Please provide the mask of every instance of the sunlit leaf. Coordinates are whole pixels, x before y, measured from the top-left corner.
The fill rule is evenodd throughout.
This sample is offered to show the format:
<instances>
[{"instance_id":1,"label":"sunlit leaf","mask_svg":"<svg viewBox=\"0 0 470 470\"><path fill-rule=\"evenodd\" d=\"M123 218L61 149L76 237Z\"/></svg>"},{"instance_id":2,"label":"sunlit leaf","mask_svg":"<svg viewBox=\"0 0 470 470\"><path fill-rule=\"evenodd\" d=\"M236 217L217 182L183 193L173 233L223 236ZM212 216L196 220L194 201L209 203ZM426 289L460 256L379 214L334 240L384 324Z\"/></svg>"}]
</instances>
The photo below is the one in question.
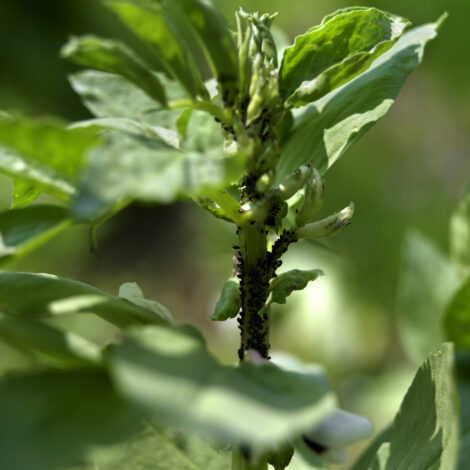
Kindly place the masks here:
<instances>
[{"instance_id":1,"label":"sunlit leaf","mask_svg":"<svg viewBox=\"0 0 470 470\"><path fill-rule=\"evenodd\" d=\"M305 105L318 99L364 72L376 58L392 47L409 24L407 20L373 8L365 7L354 7L341 10L326 17L320 25L312 28L304 35L297 37L294 45L285 50L280 72L279 86L281 94L289 106L295 107Z\"/></svg>"},{"instance_id":2,"label":"sunlit leaf","mask_svg":"<svg viewBox=\"0 0 470 470\"><path fill-rule=\"evenodd\" d=\"M135 0L105 0L105 4L118 15L121 20L143 41L152 48L170 76L179 81L191 97L201 96L208 99L208 93L203 83L193 58L189 54L187 45L182 40L178 28L161 1Z\"/></svg>"},{"instance_id":3,"label":"sunlit leaf","mask_svg":"<svg viewBox=\"0 0 470 470\"><path fill-rule=\"evenodd\" d=\"M176 121L181 114L181 110L172 110L160 108L145 92L121 76L92 70L86 70L69 76L70 83L75 92L79 95L87 108L96 116L100 118L130 118L149 125L174 129ZM159 80L163 82L169 99L178 99L184 96L184 93L176 82L165 79L160 73Z\"/></svg>"},{"instance_id":4,"label":"sunlit leaf","mask_svg":"<svg viewBox=\"0 0 470 470\"><path fill-rule=\"evenodd\" d=\"M445 337L442 325L442 318L447 304L458 285L458 277L447 257L443 254L428 240L418 233L410 232L406 236L402 251L401 265L397 293L396 309L398 326L403 344L410 357L419 364L424 360L429 353L437 348L444 341Z\"/></svg>"},{"instance_id":5,"label":"sunlit leaf","mask_svg":"<svg viewBox=\"0 0 470 470\"><path fill-rule=\"evenodd\" d=\"M191 152L185 153L164 143L152 139L108 133L106 144L94 150L91 156L90 164L83 177L79 196L75 204L74 213L77 218L87 220L102 216L111 207L133 199L150 202L168 203L182 197L195 196L206 187L220 185L225 181L227 160L222 158L217 154Z\"/></svg>"},{"instance_id":6,"label":"sunlit leaf","mask_svg":"<svg viewBox=\"0 0 470 470\"><path fill-rule=\"evenodd\" d=\"M67 214L67 210L61 207L46 205L35 205L18 209L14 209L0 213L0 264L18 257L22 256L51 239L72 225L72 223Z\"/></svg>"},{"instance_id":7,"label":"sunlit leaf","mask_svg":"<svg viewBox=\"0 0 470 470\"><path fill-rule=\"evenodd\" d=\"M163 322L160 316L149 310L123 299L109 295L93 287L83 283L48 274L38 274L15 272L0 272L0 311L10 314L40 319L59 315L87 313L96 314L111 323L120 327L124 327L134 324L157 323Z\"/></svg>"},{"instance_id":8,"label":"sunlit leaf","mask_svg":"<svg viewBox=\"0 0 470 470\"><path fill-rule=\"evenodd\" d=\"M368 70L346 84L330 93L311 105L295 111L294 123L284 143L282 155L277 170L277 181L306 163L312 163L321 173L325 173L342 154L383 116L390 108L409 75L420 62L427 42L436 37L442 19L435 23L431 23L414 29L404 34L394 46L375 60Z\"/></svg>"},{"instance_id":9,"label":"sunlit leaf","mask_svg":"<svg viewBox=\"0 0 470 470\"><path fill-rule=\"evenodd\" d=\"M453 378L453 349L451 344L445 344L436 352L431 354L418 371L403 401L393 424L392 436L390 443L382 444L369 470L396 470L400 469L415 470L445 470L455 468L457 460L458 436L458 413L455 401L455 386Z\"/></svg>"},{"instance_id":10,"label":"sunlit leaf","mask_svg":"<svg viewBox=\"0 0 470 470\"><path fill-rule=\"evenodd\" d=\"M167 103L165 91L157 75L152 73L142 59L138 57L137 53L129 48L123 43L116 41L103 39L93 36L72 37L61 51L62 56L80 65L105 72L118 74L125 77L144 91L152 98L165 107Z\"/></svg>"},{"instance_id":11,"label":"sunlit leaf","mask_svg":"<svg viewBox=\"0 0 470 470\"><path fill-rule=\"evenodd\" d=\"M85 369L65 372L46 371L21 377L11 377L0 380L0 420L3 424L0 428L0 468L15 470L59 470L74 465L86 464L97 458L106 458L105 450L136 432L140 424L140 418L114 392L108 378L102 371Z\"/></svg>"},{"instance_id":12,"label":"sunlit leaf","mask_svg":"<svg viewBox=\"0 0 470 470\"><path fill-rule=\"evenodd\" d=\"M101 355L99 347L78 335L70 332L64 332L56 328L34 319L0 313L0 339L14 347L18 347L22 350L26 349L45 358L47 363L51 365L71 367L98 364L101 358Z\"/></svg>"},{"instance_id":13,"label":"sunlit leaf","mask_svg":"<svg viewBox=\"0 0 470 470\"><path fill-rule=\"evenodd\" d=\"M199 431L219 441L237 443L250 443L271 448L289 437L312 427L333 409L334 399L323 381L297 373L285 371L271 364L260 365L244 362L238 367L222 366L208 352L203 340L197 331L189 326L174 328L152 326L133 329L122 344L109 349L108 362L117 387L130 400L149 412L158 419Z\"/></svg>"}]
</instances>

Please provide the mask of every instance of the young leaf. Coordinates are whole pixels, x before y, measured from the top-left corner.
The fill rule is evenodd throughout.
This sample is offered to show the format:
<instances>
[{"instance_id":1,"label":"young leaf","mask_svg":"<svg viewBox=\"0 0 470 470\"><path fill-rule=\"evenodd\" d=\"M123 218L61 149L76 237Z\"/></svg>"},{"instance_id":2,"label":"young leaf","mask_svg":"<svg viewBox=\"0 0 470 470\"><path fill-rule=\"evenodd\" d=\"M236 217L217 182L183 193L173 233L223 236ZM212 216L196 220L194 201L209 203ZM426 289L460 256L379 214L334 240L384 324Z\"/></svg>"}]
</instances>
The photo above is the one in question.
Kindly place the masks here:
<instances>
[{"instance_id":1,"label":"young leaf","mask_svg":"<svg viewBox=\"0 0 470 470\"><path fill-rule=\"evenodd\" d=\"M373 8L363 7L354 7L340 10L324 19L320 25L309 30L305 35L297 37L294 45L285 50L280 72L279 86L281 94L287 101L287 106L296 107L305 105L318 99L367 70L373 61L391 47L398 39L409 24L407 20Z\"/></svg>"},{"instance_id":2,"label":"young leaf","mask_svg":"<svg viewBox=\"0 0 470 470\"><path fill-rule=\"evenodd\" d=\"M92 36L72 37L61 51L62 56L80 65L105 72L122 75L140 88L152 98L158 102L164 107L168 106L165 91L156 74L153 74L148 67L136 53L120 42L111 40L107 40Z\"/></svg>"},{"instance_id":3,"label":"young leaf","mask_svg":"<svg viewBox=\"0 0 470 470\"><path fill-rule=\"evenodd\" d=\"M421 61L426 43L436 37L438 28L444 19L411 30L403 35L393 47L376 59L369 69L346 84L325 96L313 104L295 112L294 123L283 145L283 151L277 169L277 182L303 164L310 163L323 174L343 153L389 110L410 73Z\"/></svg>"},{"instance_id":4,"label":"young leaf","mask_svg":"<svg viewBox=\"0 0 470 470\"><path fill-rule=\"evenodd\" d=\"M468 275L470 268L470 195L468 195L462 199L454 210L450 220L450 256L462 275Z\"/></svg>"},{"instance_id":5,"label":"young leaf","mask_svg":"<svg viewBox=\"0 0 470 470\"><path fill-rule=\"evenodd\" d=\"M442 327L442 316L446 306L458 285L458 281L456 273L449 261L436 247L420 234L415 232L411 232L406 235L402 251L402 258L397 293L396 308L398 327L403 344L410 357L418 363L422 362L430 352L436 349L444 340L444 333Z\"/></svg>"},{"instance_id":6,"label":"young leaf","mask_svg":"<svg viewBox=\"0 0 470 470\"><path fill-rule=\"evenodd\" d=\"M22 256L51 239L72 225L72 221L68 217L67 210L61 207L45 205L36 205L19 209L14 209L0 213L0 264L18 257Z\"/></svg>"},{"instance_id":7,"label":"young leaf","mask_svg":"<svg viewBox=\"0 0 470 470\"><path fill-rule=\"evenodd\" d=\"M271 291L272 301L281 304L285 304L288 296L294 291L304 289L310 281L315 281L320 275L324 275L322 271L317 269L305 270L294 269L283 273L278 276L271 281L270 289Z\"/></svg>"},{"instance_id":8,"label":"young leaf","mask_svg":"<svg viewBox=\"0 0 470 470\"><path fill-rule=\"evenodd\" d=\"M134 403L144 408L159 420L198 431L221 442L246 443L271 448L289 437L312 427L333 409L334 400L327 387L322 380L283 370L271 364L257 365L245 362L238 367L222 366L208 352L201 336L194 328L187 326L174 328L153 326L132 329L123 343L108 350L108 363L116 384L121 393Z\"/></svg>"},{"instance_id":9,"label":"young leaf","mask_svg":"<svg viewBox=\"0 0 470 470\"><path fill-rule=\"evenodd\" d=\"M41 193L41 191L38 187L31 183L18 177L14 181L13 194L11 208L21 208L29 206Z\"/></svg>"},{"instance_id":10,"label":"young leaf","mask_svg":"<svg viewBox=\"0 0 470 470\"><path fill-rule=\"evenodd\" d=\"M64 332L35 319L27 318L4 314L0 312L0 339L6 342L14 347L18 347L22 350L27 349L44 357L49 364L54 366L77 367L96 365L100 363L101 359L101 353L99 347L78 335L68 332Z\"/></svg>"},{"instance_id":11,"label":"young leaf","mask_svg":"<svg viewBox=\"0 0 470 470\"><path fill-rule=\"evenodd\" d=\"M185 18L194 30L207 56L210 65L218 82L221 98L228 106L232 105L238 92L238 62L237 53L232 35L222 15L209 0L171 0L167 5L177 21L179 17L178 10L184 13Z\"/></svg>"},{"instance_id":12,"label":"young leaf","mask_svg":"<svg viewBox=\"0 0 470 470\"><path fill-rule=\"evenodd\" d=\"M187 45L181 40L181 35L176 25L163 4L161 0L154 1L142 0L105 0L105 4L118 15L121 20L143 41L150 46L157 55L159 60L164 66L168 74L178 80L192 98L200 95L203 99L209 97L193 58L189 53Z\"/></svg>"},{"instance_id":13,"label":"young leaf","mask_svg":"<svg viewBox=\"0 0 470 470\"><path fill-rule=\"evenodd\" d=\"M105 373L97 369L85 370L47 371L21 377L11 377L0 380L0 420L4 425L0 427L0 468L16 470L46 470L67 468L71 466L85 464L108 457L113 445L133 435L140 428L141 418L116 395Z\"/></svg>"},{"instance_id":14,"label":"young leaf","mask_svg":"<svg viewBox=\"0 0 470 470\"><path fill-rule=\"evenodd\" d=\"M458 415L455 399L455 387L453 379L453 348L450 343L442 345L438 351L430 355L418 371L401 405L400 410L394 420L391 441L382 445L369 470L396 470L400 469L415 470L426 470L430 469L443 470L455 468L457 456L458 438Z\"/></svg>"},{"instance_id":15,"label":"young leaf","mask_svg":"<svg viewBox=\"0 0 470 470\"><path fill-rule=\"evenodd\" d=\"M467 279L459 288L451 300L445 312L444 323L447 339L453 342L457 351L464 351L470 349L470 279Z\"/></svg>"},{"instance_id":16,"label":"young leaf","mask_svg":"<svg viewBox=\"0 0 470 470\"><path fill-rule=\"evenodd\" d=\"M85 70L69 76L69 80L73 89L81 98L85 106L98 118L129 118L153 126L158 126L175 130L175 122L181 114L181 110L162 109L145 93L139 88L121 76L92 70ZM159 79L164 85L169 100L179 99L185 96L183 91L177 82L164 79L163 75L159 74Z\"/></svg>"},{"instance_id":17,"label":"young leaf","mask_svg":"<svg viewBox=\"0 0 470 470\"><path fill-rule=\"evenodd\" d=\"M145 298L143 293L137 283L133 282L129 282L121 285L119 289L119 297L127 300L135 304L143 307L157 314L164 320L171 323L173 320L171 313L168 309L158 302L153 300L149 300Z\"/></svg>"},{"instance_id":18,"label":"young leaf","mask_svg":"<svg viewBox=\"0 0 470 470\"><path fill-rule=\"evenodd\" d=\"M225 181L228 159L220 159L220 155L212 157L208 152L204 154L195 152L185 153L156 140L147 138L122 135L109 132L104 145L92 152L90 164L82 179L79 195L74 208L74 214L80 220L88 220L100 217L117 204L136 199L147 202L171 202L182 196L195 196L206 187L222 185Z\"/></svg>"},{"instance_id":19,"label":"young leaf","mask_svg":"<svg viewBox=\"0 0 470 470\"><path fill-rule=\"evenodd\" d=\"M224 321L230 318L235 318L239 313L241 306L240 285L238 280L232 278L225 283L222 289L221 295L216 305L214 313L208 318L213 321Z\"/></svg>"},{"instance_id":20,"label":"young leaf","mask_svg":"<svg viewBox=\"0 0 470 470\"><path fill-rule=\"evenodd\" d=\"M162 323L162 319L152 311L120 298L112 296L86 284L52 275L15 272L0 272L0 305L3 312L15 315L37 318L46 318L58 315L87 313L96 314L107 321L120 327L125 327L133 324Z\"/></svg>"}]
</instances>

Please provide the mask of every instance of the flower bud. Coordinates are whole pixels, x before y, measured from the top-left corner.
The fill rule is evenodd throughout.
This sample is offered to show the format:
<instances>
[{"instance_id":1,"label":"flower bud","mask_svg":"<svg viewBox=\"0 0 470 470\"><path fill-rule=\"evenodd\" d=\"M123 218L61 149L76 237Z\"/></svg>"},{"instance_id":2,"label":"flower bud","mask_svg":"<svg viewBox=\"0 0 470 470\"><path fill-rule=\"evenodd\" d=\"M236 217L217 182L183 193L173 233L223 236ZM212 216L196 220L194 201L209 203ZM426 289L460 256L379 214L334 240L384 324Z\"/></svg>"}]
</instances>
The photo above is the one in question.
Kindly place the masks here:
<instances>
[{"instance_id":1,"label":"flower bud","mask_svg":"<svg viewBox=\"0 0 470 470\"><path fill-rule=\"evenodd\" d=\"M329 237L339 232L349 224L352 218L354 211L354 204L351 202L346 208L326 218L297 229L296 234L299 239L304 238L308 239Z\"/></svg>"},{"instance_id":2,"label":"flower bud","mask_svg":"<svg viewBox=\"0 0 470 470\"><path fill-rule=\"evenodd\" d=\"M321 207L323 200L323 181L317 169L313 168L310 176L307 180L305 190L305 194L297 213L295 221L297 226L301 227L312 221L313 217Z\"/></svg>"}]
</instances>

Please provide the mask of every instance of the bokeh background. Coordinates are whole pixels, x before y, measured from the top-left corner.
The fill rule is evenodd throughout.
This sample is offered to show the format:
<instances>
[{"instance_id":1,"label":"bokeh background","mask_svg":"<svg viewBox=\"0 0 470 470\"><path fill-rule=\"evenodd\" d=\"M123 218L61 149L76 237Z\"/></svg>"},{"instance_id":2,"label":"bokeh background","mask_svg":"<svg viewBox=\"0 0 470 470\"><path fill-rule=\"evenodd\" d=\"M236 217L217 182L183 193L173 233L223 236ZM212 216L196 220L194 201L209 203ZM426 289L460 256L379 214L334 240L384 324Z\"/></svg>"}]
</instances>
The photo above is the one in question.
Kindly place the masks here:
<instances>
[{"instance_id":1,"label":"bokeh background","mask_svg":"<svg viewBox=\"0 0 470 470\"><path fill-rule=\"evenodd\" d=\"M357 206L352 226L321 248L305 243L290 251L284 268L322 268L327 274L300 294L293 295L287 306L274 310L272 346L324 366L345 408L371 416L378 430L392 418L416 368L406 356L397 333L395 300L402 242L407 230L414 228L429 236L442 251L447 251L449 213L465 191L470 173L470 91L469 30L470 2L466 0L394 0L351 2L340 0L266 0L248 1L216 0L232 25L235 8L239 5L248 10L280 12L275 24L292 40L335 9L358 4L374 6L409 18L416 25L435 20L446 10L450 15L436 40L428 46L423 64L412 75L391 111L331 169L326 178L325 213L342 208L352 200ZM167 305L178 320L197 324L205 330L211 349L225 362L235 362L238 336L235 322L215 325L207 321L222 285L231 272L231 247L235 240L231 225L212 218L190 203L161 207L149 207L134 205L98 229L98 252L91 253L87 228L73 229L7 269L49 272L87 282L114 294L122 282L137 281L146 295ZM119 38L127 34L97 0L5 0L0 3L0 109L19 111L30 116L57 115L68 121L91 117L68 85L67 74L77 69L59 58L58 50L70 34L92 33ZM68 324L85 335L105 341L110 332L85 318ZM0 178L0 210L8 208L11 187L9 181ZM3 369L21 360L5 347L0 347Z\"/></svg>"}]
</instances>

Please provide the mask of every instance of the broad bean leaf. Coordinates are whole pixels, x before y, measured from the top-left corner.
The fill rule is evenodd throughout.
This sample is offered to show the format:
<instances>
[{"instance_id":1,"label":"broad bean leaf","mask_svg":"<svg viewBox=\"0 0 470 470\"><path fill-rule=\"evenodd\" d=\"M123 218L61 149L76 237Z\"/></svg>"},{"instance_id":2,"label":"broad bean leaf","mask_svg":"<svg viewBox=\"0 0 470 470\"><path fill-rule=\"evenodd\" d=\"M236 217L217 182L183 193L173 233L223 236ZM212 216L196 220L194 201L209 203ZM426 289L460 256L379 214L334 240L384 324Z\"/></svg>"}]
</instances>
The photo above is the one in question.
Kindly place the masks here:
<instances>
[{"instance_id":1,"label":"broad bean leaf","mask_svg":"<svg viewBox=\"0 0 470 470\"><path fill-rule=\"evenodd\" d=\"M0 172L15 179L19 178L21 184L15 188L15 199L25 202L32 202L37 194L43 191L61 199L68 200L75 194L74 182L84 163L85 157L92 146L96 144L96 139L86 130L68 130L65 125L56 121L33 121L25 119L8 117L4 118L0 117Z\"/></svg>"},{"instance_id":2,"label":"broad bean leaf","mask_svg":"<svg viewBox=\"0 0 470 470\"><path fill-rule=\"evenodd\" d=\"M397 294L396 309L398 327L403 344L411 359L420 364L431 351L435 350L445 339L442 324L442 320L445 309L455 290L458 286L458 277L453 267L445 255L440 252L432 243L417 232L409 232L404 241Z\"/></svg>"},{"instance_id":3,"label":"broad bean leaf","mask_svg":"<svg viewBox=\"0 0 470 470\"><path fill-rule=\"evenodd\" d=\"M445 312L444 323L447 339L454 342L457 351L464 351L470 349L470 279L466 279L450 301Z\"/></svg>"},{"instance_id":4,"label":"broad bean leaf","mask_svg":"<svg viewBox=\"0 0 470 470\"><path fill-rule=\"evenodd\" d=\"M142 59L138 56L136 52L130 49L124 44L118 41L102 39L94 36L72 37L61 51L62 56L80 65L101 71L115 74L122 75L141 89L165 108L167 104L167 100L164 88L157 75L152 73Z\"/></svg>"},{"instance_id":5,"label":"broad bean leaf","mask_svg":"<svg viewBox=\"0 0 470 470\"><path fill-rule=\"evenodd\" d=\"M470 356L468 351L456 354L457 385L460 401L460 435L459 458L458 470L466 470L470 459Z\"/></svg>"},{"instance_id":6,"label":"broad bean leaf","mask_svg":"<svg viewBox=\"0 0 470 470\"><path fill-rule=\"evenodd\" d=\"M157 126L176 130L176 122L182 110L171 110L162 108L139 88L121 76L92 70L86 70L68 76L73 89L81 98L85 106L98 118L129 118L153 126ZM184 94L177 82L166 79L160 74L158 79L163 82L169 99L180 99Z\"/></svg>"},{"instance_id":7,"label":"broad bean leaf","mask_svg":"<svg viewBox=\"0 0 470 470\"><path fill-rule=\"evenodd\" d=\"M229 279L224 285L222 289L221 295L215 307L215 311L209 318L214 321L224 321L230 318L235 318L238 314L241 308L240 283L235 279Z\"/></svg>"},{"instance_id":8,"label":"broad bean leaf","mask_svg":"<svg viewBox=\"0 0 470 470\"><path fill-rule=\"evenodd\" d=\"M285 304L288 296L294 291L304 289L310 281L314 281L324 273L320 270L316 269L308 270L303 270L295 269L283 273L279 275L271 281L270 289L272 302L275 302L281 304Z\"/></svg>"},{"instance_id":9,"label":"broad bean leaf","mask_svg":"<svg viewBox=\"0 0 470 470\"><path fill-rule=\"evenodd\" d=\"M65 332L44 323L38 320L0 313L0 339L14 347L18 348L22 351L27 350L35 355L37 354L49 364L54 366L73 367L79 367L97 365L101 359L101 355L99 347L80 336L70 332Z\"/></svg>"},{"instance_id":10,"label":"broad bean leaf","mask_svg":"<svg viewBox=\"0 0 470 470\"><path fill-rule=\"evenodd\" d=\"M294 45L285 50L280 72L279 86L281 94L287 101L287 105L293 107L303 106L320 98L367 70L373 61L391 47L398 39L409 24L408 20L368 7L353 7L341 10L325 18L321 24L309 30L305 35L297 37Z\"/></svg>"},{"instance_id":11,"label":"broad bean leaf","mask_svg":"<svg viewBox=\"0 0 470 470\"><path fill-rule=\"evenodd\" d=\"M443 344L440 349L430 355L418 371L403 401L393 424L392 434L390 442L382 444L374 461L368 468L372 470L396 470L400 469L415 470L446 470L455 468L457 460L458 436L458 413L455 401L455 385L453 379L453 363L454 357L452 344Z\"/></svg>"},{"instance_id":12,"label":"broad bean leaf","mask_svg":"<svg viewBox=\"0 0 470 470\"><path fill-rule=\"evenodd\" d=\"M59 315L87 313L94 314L119 327L125 327L133 324L164 323L160 316L149 310L123 299L105 293L93 287L83 283L48 274L38 274L15 272L0 272L0 311L13 315L40 319Z\"/></svg>"},{"instance_id":13,"label":"broad bean leaf","mask_svg":"<svg viewBox=\"0 0 470 470\"><path fill-rule=\"evenodd\" d=\"M294 110L294 122L283 144L283 151L277 169L277 177L278 183L285 176L306 163L312 163L323 175L343 153L389 110L409 75L421 61L426 43L436 37L442 18L435 23L431 23L406 32L393 47L376 59L367 71L313 103L299 110Z\"/></svg>"},{"instance_id":14,"label":"broad bean leaf","mask_svg":"<svg viewBox=\"0 0 470 470\"><path fill-rule=\"evenodd\" d=\"M0 420L3 424L0 428L0 468L15 470L60 470L75 465L81 465L107 458L105 452L117 442L126 439L138 430L141 423L139 415L129 408L125 402L116 395L106 374L98 369L80 369L65 371L46 371L28 375L0 379Z\"/></svg>"},{"instance_id":15,"label":"broad bean leaf","mask_svg":"<svg viewBox=\"0 0 470 470\"><path fill-rule=\"evenodd\" d=\"M212 156L208 153L189 152L185 153L173 147L150 138L121 135L109 132L104 145L94 150L91 156L89 166L83 176L79 194L74 207L74 216L81 221L99 218L113 207L131 200L136 199L146 202L168 203L182 197L195 196L205 188L223 184L227 177L227 167L229 159L220 158L220 154Z\"/></svg>"},{"instance_id":16,"label":"broad bean leaf","mask_svg":"<svg viewBox=\"0 0 470 470\"><path fill-rule=\"evenodd\" d=\"M195 32L207 57L218 83L222 99L228 106L232 105L237 94L238 80L238 60L236 47L231 33L222 15L214 6L210 0L172 0L166 3L177 23L181 22L179 11L183 13L185 18ZM181 28L186 27L183 21Z\"/></svg>"},{"instance_id":17,"label":"broad bean leaf","mask_svg":"<svg viewBox=\"0 0 470 470\"><path fill-rule=\"evenodd\" d=\"M122 22L128 26L140 39L150 46L157 56L159 61L164 67L169 75L178 80L191 97L200 96L207 99L209 96L193 58L188 51L188 47L181 38L181 34L162 0L151 1L147 0L105 0L105 4L118 15Z\"/></svg>"},{"instance_id":18,"label":"broad bean leaf","mask_svg":"<svg viewBox=\"0 0 470 470\"><path fill-rule=\"evenodd\" d=\"M212 437L218 441L235 443L249 443L270 448L292 436L312 427L334 408L334 399L324 381L296 373L285 371L271 364L257 365L245 362L236 367L220 365L209 353L201 336L194 328L187 326L179 327L149 326L130 330L121 345L117 345L107 350L109 368L119 391L130 400L152 414L156 419L197 431Z\"/></svg>"},{"instance_id":19,"label":"broad bean leaf","mask_svg":"<svg viewBox=\"0 0 470 470\"><path fill-rule=\"evenodd\" d=\"M161 304L154 300L150 300L145 298L143 292L137 283L133 282L129 282L121 285L119 289L119 297L127 300L135 304L145 308L157 314L164 320L168 322L172 322L173 318L169 310Z\"/></svg>"},{"instance_id":20,"label":"broad bean leaf","mask_svg":"<svg viewBox=\"0 0 470 470\"><path fill-rule=\"evenodd\" d=\"M230 468L230 453L212 450L209 445L199 439L186 436L179 432L174 432L174 439L169 432L164 432L149 426L135 437L122 445L120 451L109 461L99 465L99 470L169 470L226 470ZM95 470L96 466L90 467L80 470Z\"/></svg>"},{"instance_id":21,"label":"broad bean leaf","mask_svg":"<svg viewBox=\"0 0 470 470\"><path fill-rule=\"evenodd\" d=\"M470 269L470 195L468 195L462 199L454 210L450 220L450 252L451 258L463 276L469 275Z\"/></svg>"},{"instance_id":22,"label":"broad bean leaf","mask_svg":"<svg viewBox=\"0 0 470 470\"><path fill-rule=\"evenodd\" d=\"M35 205L31 206L7 211L0 213L0 264L18 257L22 256L51 239L72 225L72 221L68 217L66 209L58 206L46 205Z\"/></svg>"}]
</instances>

